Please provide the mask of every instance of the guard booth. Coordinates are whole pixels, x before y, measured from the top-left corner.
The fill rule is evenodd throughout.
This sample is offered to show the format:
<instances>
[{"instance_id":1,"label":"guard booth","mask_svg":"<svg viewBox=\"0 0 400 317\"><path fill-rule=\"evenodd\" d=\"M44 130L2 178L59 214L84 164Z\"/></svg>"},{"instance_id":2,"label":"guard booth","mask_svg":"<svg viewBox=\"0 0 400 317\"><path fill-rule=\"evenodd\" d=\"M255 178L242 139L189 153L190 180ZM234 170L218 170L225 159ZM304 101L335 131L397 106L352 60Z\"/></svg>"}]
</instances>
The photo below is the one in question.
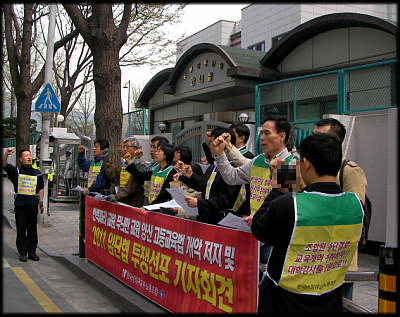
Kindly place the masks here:
<instances>
[{"instance_id":1,"label":"guard booth","mask_svg":"<svg viewBox=\"0 0 400 317\"><path fill-rule=\"evenodd\" d=\"M77 161L78 151L78 147L81 143L81 139L73 133L68 133L66 128L51 128L49 135L49 153L53 153L53 169L54 173L53 180L53 185L51 190L50 199L51 202L79 202L79 192L69 190L75 188L80 183L80 175ZM70 168L68 174L65 169L67 162L67 153L69 153L70 158ZM40 136L38 141L40 144Z\"/></svg>"}]
</instances>

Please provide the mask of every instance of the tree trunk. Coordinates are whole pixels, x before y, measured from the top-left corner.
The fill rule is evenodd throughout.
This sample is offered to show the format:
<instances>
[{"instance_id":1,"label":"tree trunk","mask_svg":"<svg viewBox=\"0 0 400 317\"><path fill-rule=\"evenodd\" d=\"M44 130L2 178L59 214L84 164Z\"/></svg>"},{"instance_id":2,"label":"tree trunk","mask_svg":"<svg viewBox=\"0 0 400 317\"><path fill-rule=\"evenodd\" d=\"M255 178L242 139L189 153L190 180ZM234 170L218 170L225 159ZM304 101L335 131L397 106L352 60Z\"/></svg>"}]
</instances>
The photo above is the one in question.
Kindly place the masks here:
<instances>
[{"instance_id":1,"label":"tree trunk","mask_svg":"<svg viewBox=\"0 0 400 317\"><path fill-rule=\"evenodd\" d=\"M119 64L119 51L112 47L106 47L103 45L96 45L96 47L92 48L93 58L94 79L96 99L96 107L94 115L94 119L96 128L96 138L101 139L106 139L110 144L110 156L114 163L119 161L118 147L121 137L123 114L121 95L121 72Z\"/></svg>"},{"instance_id":2,"label":"tree trunk","mask_svg":"<svg viewBox=\"0 0 400 317\"><path fill-rule=\"evenodd\" d=\"M12 85L11 94L11 108L10 117L15 117L16 115L16 102L15 93Z\"/></svg>"},{"instance_id":3,"label":"tree trunk","mask_svg":"<svg viewBox=\"0 0 400 317\"><path fill-rule=\"evenodd\" d=\"M115 162L119 162L118 146L121 138L122 130L122 120L123 114L121 96L121 72L119 64L119 52L122 46L127 41L127 28L130 20L132 3L125 3L123 16L119 27L115 27L111 4L98 3L92 4L92 15L87 21L83 16L75 4L62 3L64 7L82 36L90 48L93 56L93 77L95 86L96 102L96 107L94 115L96 130L96 138L106 139L110 145L110 157Z\"/></svg>"},{"instance_id":4,"label":"tree trunk","mask_svg":"<svg viewBox=\"0 0 400 317\"><path fill-rule=\"evenodd\" d=\"M22 93L20 97L17 100L17 120L16 143L16 147L17 163L19 166L18 154L21 149L29 149L29 133L30 135L29 126L25 123L30 121L30 116L31 112L26 110L27 108L31 109L31 95L27 95Z\"/></svg>"},{"instance_id":5,"label":"tree trunk","mask_svg":"<svg viewBox=\"0 0 400 317\"><path fill-rule=\"evenodd\" d=\"M16 145L17 156L20 149L29 149L29 143L31 107L32 97L33 93L30 73L31 69L31 52L30 52L32 32L33 20L32 16L33 14L33 5L24 4L24 14L22 38L23 38L20 54L21 57L18 63L19 67L19 76L17 85L14 85L14 89L17 101L17 122ZM16 81L13 77L13 85ZM10 58L16 58L15 56Z\"/></svg>"}]
</instances>

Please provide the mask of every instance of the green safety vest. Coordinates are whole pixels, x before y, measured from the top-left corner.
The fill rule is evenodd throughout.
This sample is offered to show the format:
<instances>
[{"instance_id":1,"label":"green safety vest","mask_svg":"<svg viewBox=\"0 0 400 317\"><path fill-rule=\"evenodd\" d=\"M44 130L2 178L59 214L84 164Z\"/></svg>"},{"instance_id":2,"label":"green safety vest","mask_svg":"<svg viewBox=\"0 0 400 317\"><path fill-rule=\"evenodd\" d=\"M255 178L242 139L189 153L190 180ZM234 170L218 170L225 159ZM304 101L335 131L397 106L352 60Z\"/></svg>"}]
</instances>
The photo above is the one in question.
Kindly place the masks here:
<instances>
[{"instance_id":1,"label":"green safety vest","mask_svg":"<svg viewBox=\"0 0 400 317\"><path fill-rule=\"evenodd\" d=\"M169 167L162 171L159 171L159 170L161 166L157 165L154 169L152 173L151 179L149 185L149 196L148 196L150 205L156 198L157 198L160 193L164 183L169 173L173 168L173 166L169 166Z\"/></svg>"},{"instance_id":2,"label":"green safety vest","mask_svg":"<svg viewBox=\"0 0 400 317\"><path fill-rule=\"evenodd\" d=\"M271 172L269 163L265 162L264 154L259 154L255 159L251 168L250 175L250 210L253 215L256 213L263 203L266 197L272 189ZM285 160L285 164L288 164L292 159L297 157L293 155L289 155Z\"/></svg>"},{"instance_id":3,"label":"green safety vest","mask_svg":"<svg viewBox=\"0 0 400 317\"><path fill-rule=\"evenodd\" d=\"M122 166L121 168L120 175L120 179L119 177L120 183L120 187L122 187L126 186L126 185L129 180L131 176L131 174L127 171L125 166Z\"/></svg>"},{"instance_id":4,"label":"green safety vest","mask_svg":"<svg viewBox=\"0 0 400 317\"><path fill-rule=\"evenodd\" d=\"M348 267L356 251L361 232L363 213L361 203L354 193L345 192L337 194L331 194L316 192L303 192L294 194L295 220L292 236L287 250L283 268L278 281L274 281L278 286L295 293L311 295L319 295L329 292L342 285Z\"/></svg>"},{"instance_id":5,"label":"green safety vest","mask_svg":"<svg viewBox=\"0 0 400 317\"><path fill-rule=\"evenodd\" d=\"M245 185L241 185L241 188L239 192L238 196L232 209L233 209L236 213L238 210L245 201L246 199L246 190Z\"/></svg>"},{"instance_id":6,"label":"green safety vest","mask_svg":"<svg viewBox=\"0 0 400 317\"><path fill-rule=\"evenodd\" d=\"M55 174L54 170L53 165L51 165L52 173L51 172L48 176L48 181L53 181L53 178Z\"/></svg>"},{"instance_id":7,"label":"green safety vest","mask_svg":"<svg viewBox=\"0 0 400 317\"><path fill-rule=\"evenodd\" d=\"M97 177L100 172L103 161L101 160L100 162L96 163L95 164L95 159L93 159L90 164L88 175L88 183L87 187L90 188L92 184L96 181Z\"/></svg>"},{"instance_id":8,"label":"green safety vest","mask_svg":"<svg viewBox=\"0 0 400 317\"><path fill-rule=\"evenodd\" d=\"M246 199L246 190L244 186L245 185L242 185L237 198L232 208L236 213L242 204ZM206 189L205 194L205 199L209 199L210 194L210 190L213 182L217 173L217 167L215 167L208 180L207 181Z\"/></svg>"},{"instance_id":9,"label":"green safety vest","mask_svg":"<svg viewBox=\"0 0 400 317\"><path fill-rule=\"evenodd\" d=\"M40 170L40 167L38 166L38 162L40 162L40 159L37 157L36 157L32 159L32 164L31 162L32 168L34 168Z\"/></svg>"}]
</instances>

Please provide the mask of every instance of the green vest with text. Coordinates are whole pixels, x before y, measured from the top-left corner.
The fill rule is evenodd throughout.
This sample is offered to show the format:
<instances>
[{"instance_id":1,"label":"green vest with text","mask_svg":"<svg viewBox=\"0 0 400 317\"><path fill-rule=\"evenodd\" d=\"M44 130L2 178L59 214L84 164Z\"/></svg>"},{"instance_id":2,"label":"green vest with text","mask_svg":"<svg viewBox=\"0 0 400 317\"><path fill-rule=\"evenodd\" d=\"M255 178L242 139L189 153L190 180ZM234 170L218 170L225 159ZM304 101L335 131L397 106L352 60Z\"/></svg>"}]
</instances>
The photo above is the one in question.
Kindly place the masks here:
<instances>
[{"instance_id":1,"label":"green vest with text","mask_svg":"<svg viewBox=\"0 0 400 317\"><path fill-rule=\"evenodd\" d=\"M149 203L151 203L157 198L160 193L164 183L169 173L173 168L173 166L169 166L169 167L162 171L159 171L161 165L157 165L153 170L150 182L149 191Z\"/></svg>"},{"instance_id":2,"label":"green vest with text","mask_svg":"<svg viewBox=\"0 0 400 317\"><path fill-rule=\"evenodd\" d=\"M92 184L96 181L97 177L100 172L103 162L102 160L97 163L95 163L95 159L93 159L90 164L88 175L88 183L87 187L90 188Z\"/></svg>"},{"instance_id":3,"label":"green vest with text","mask_svg":"<svg viewBox=\"0 0 400 317\"><path fill-rule=\"evenodd\" d=\"M250 209L252 216L256 213L263 203L266 197L272 189L271 172L269 167L269 163L265 162L264 154L259 154L255 159L252 165L250 173ZM295 156L290 154L285 160L285 164L288 164Z\"/></svg>"},{"instance_id":4,"label":"green vest with text","mask_svg":"<svg viewBox=\"0 0 400 317\"><path fill-rule=\"evenodd\" d=\"M356 251L361 232L363 213L361 203L354 193L345 192L337 194L329 194L317 192L301 192L294 195L295 220L293 231L279 281L274 281L278 286L295 293L311 295L319 295L329 292L342 285L348 267Z\"/></svg>"}]
</instances>

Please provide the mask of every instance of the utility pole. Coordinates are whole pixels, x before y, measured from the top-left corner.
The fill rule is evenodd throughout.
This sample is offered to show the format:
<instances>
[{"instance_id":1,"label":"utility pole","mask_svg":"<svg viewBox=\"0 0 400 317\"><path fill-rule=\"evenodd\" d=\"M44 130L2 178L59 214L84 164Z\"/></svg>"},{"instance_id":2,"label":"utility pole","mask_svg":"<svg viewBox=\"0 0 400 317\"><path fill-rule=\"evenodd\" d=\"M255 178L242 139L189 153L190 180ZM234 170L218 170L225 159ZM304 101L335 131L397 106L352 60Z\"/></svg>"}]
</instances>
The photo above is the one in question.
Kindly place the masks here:
<instances>
[{"instance_id":1,"label":"utility pole","mask_svg":"<svg viewBox=\"0 0 400 317\"><path fill-rule=\"evenodd\" d=\"M56 4L50 4L50 10L48 36L46 58L45 68L44 87L47 83L51 83L52 75L52 71L54 56L54 42L55 22ZM40 167L42 171L43 165L43 159L49 159L49 133L51 113L49 112L42 112L42 126L40 148L41 148L40 163ZM43 202L44 210L42 215L42 219L39 218L39 223L46 224L46 226L49 222L48 215L48 174L43 173L44 189L44 193Z\"/></svg>"}]
</instances>

